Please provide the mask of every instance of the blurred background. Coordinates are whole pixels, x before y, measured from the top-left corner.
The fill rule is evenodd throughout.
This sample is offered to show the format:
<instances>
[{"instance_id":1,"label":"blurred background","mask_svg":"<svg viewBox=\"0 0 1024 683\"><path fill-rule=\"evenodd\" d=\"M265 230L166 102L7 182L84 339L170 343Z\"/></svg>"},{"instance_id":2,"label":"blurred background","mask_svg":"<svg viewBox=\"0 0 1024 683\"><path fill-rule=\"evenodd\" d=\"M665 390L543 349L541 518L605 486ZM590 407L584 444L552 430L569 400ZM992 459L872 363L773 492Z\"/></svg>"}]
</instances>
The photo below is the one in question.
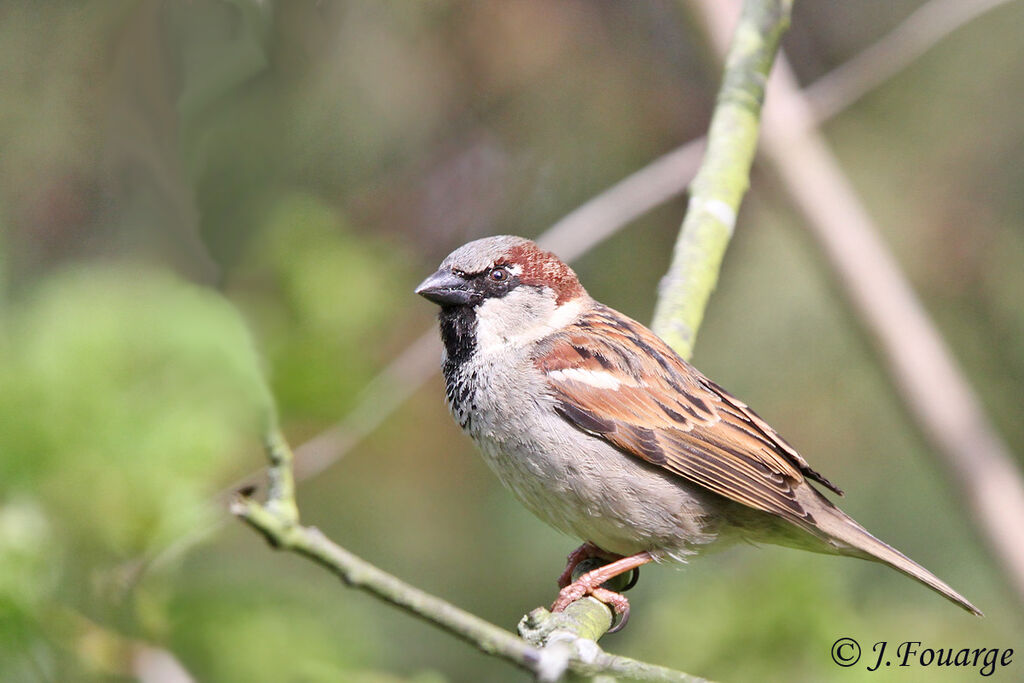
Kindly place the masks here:
<instances>
[{"instance_id":1,"label":"blurred background","mask_svg":"<svg viewBox=\"0 0 1024 683\"><path fill-rule=\"evenodd\" d=\"M534 519L502 489L448 417L436 374L364 439L357 438L396 387L363 393L375 376L433 324L434 308L411 291L448 251L471 238L503 232L534 237L583 201L706 129L719 77L715 57L686 7L667 1L365 2L235 0L34 2L8 0L0 5L0 675L3 681L521 681L524 674L340 583L298 556L277 553L226 513L224 490L264 465L258 429L273 396L292 444L301 445L358 408L354 432L334 432L319 454L332 462L298 487L302 518L362 557L507 629L534 606L551 603L565 554L578 544ZM777 548L737 548L673 568L644 569L628 629L601 642L608 649L720 680L965 680L965 671L839 669L828 655L838 637L957 647L1024 647L1023 613L900 401L816 247L769 175L755 166L750 192L696 348L696 365L757 409L820 471L847 491L843 509L963 592L988 615L976 620L891 569ZM1024 183L1020 42L1024 2L1004 2L961 27L825 124L823 131L1011 449L1024 453ZM645 215L575 262L582 280L596 299L647 321L686 205L680 197ZM883 3L798 3L784 45L802 84L811 83L882 38L925 2L896 0ZM1024 661L993 677L1020 681Z\"/></svg>"}]
</instances>

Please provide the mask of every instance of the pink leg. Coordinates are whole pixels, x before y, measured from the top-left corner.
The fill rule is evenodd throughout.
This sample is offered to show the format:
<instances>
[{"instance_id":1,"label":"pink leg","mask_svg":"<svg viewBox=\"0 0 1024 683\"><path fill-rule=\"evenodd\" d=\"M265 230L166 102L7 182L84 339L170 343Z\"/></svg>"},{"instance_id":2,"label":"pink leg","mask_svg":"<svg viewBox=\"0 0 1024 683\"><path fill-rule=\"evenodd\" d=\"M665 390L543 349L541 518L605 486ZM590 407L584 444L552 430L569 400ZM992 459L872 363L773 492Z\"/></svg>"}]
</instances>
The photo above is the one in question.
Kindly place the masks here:
<instances>
[{"instance_id":1,"label":"pink leg","mask_svg":"<svg viewBox=\"0 0 1024 683\"><path fill-rule=\"evenodd\" d=\"M616 554L605 551L591 542L587 541L570 553L567 557L567 564L565 569L559 577L558 582L559 588L564 588L572 582L572 574L578 564L587 559L595 557L609 561L613 561L621 559L621 555Z\"/></svg>"},{"instance_id":2,"label":"pink leg","mask_svg":"<svg viewBox=\"0 0 1024 683\"><path fill-rule=\"evenodd\" d=\"M601 585L612 578L650 562L654 559L649 552L645 551L631 556L622 558L586 573L577 580L562 588L557 599L552 606L551 611L556 612L562 611L570 604L586 595L590 595L612 607L622 618L618 625L620 629L628 617L629 607L628 600L622 595L601 587Z\"/></svg>"}]
</instances>

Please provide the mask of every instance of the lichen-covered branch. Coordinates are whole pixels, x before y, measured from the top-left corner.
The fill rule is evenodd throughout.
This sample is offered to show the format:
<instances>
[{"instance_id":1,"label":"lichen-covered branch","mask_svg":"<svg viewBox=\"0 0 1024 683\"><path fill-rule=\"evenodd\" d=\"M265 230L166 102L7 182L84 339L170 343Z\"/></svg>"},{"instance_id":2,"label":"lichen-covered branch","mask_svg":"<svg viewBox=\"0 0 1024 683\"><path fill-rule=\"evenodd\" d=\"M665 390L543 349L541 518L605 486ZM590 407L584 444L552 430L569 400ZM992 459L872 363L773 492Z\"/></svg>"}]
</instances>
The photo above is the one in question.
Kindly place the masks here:
<instances>
[{"instance_id":1,"label":"lichen-covered branch","mask_svg":"<svg viewBox=\"0 0 1024 683\"><path fill-rule=\"evenodd\" d=\"M292 551L305 556L336 574L347 585L361 589L429 621L470 642L482 651L493 654L533 672L541 660L541 652L513 634L462 610L449 603L404 582L349 552L326 537L317 528L300 525L292 481L292 451L277 427L271 427L266 439L267 454L270 461L269 473L270 485L266 502L260 503L249 495L252 491L243 491L232 503L231 511L261 533L274 548Z\"/></svg>"},{"instance_id":2,"label":"lichen-covered branch","mask_svg":"<svg viewBox=\"0 0 1024 683\"><path fill-rule=\"evenodd\" d=\"M231 506L232 512L262 534L273 547L303 555L337 575L347 585L360 589L425 620L466 641L481 651L498 657L528 671L542 681L556 681L567 671L586 676L605 674L637 680L693 683L702 680L677 671L604 652L595 642L611 627L611 614L607 606L589 598L575 602L562 614L552 615L542 608L525 617L520 627L528 641L397 578L339 546L315 528L300 525L293 483L293 454L280 430L273 423L268 428L265 443L270 464L268 498L263 504L253 498L251 488L239 492Z\"/></svg>"},{"instance_id":3,"label":"lichen-covered branch","mask_svg":"<svg viewBox=\"0 0 1024 683\"><path fill-rule=\"evenodd\" d=\"M741 200L748 186L750 169L757 145L761 110L767 79L783 32L788 26L792 0L746 0L728 52L723 79L709 129L705 158L691 186L689 206L673 253L672 263L661 284L652 329L685 358L690 357L709 297L715 286L724 253L732 234Z\"/></svg>"},{"instance_id":4,"label":"lichen-covered branch","mask_svg":"<svg viewBox=\"0 0 1024 683\"><path fill-rule=\"evenodd\" d=\"M604 675L638 681L669 681L683 683L708 683L703 679L681 672L629 658L604 652L595 642L611 627L611 614L606 605L591 597L585 597L569 605L563 613L552 613L543 607L533 610L520 621L519 630L524 639L547 653L550 664L566 661L571 663L571 669L575 674L594 677ZM556 674L555 669L546 673Z\"/></svg>"}]
</instances>

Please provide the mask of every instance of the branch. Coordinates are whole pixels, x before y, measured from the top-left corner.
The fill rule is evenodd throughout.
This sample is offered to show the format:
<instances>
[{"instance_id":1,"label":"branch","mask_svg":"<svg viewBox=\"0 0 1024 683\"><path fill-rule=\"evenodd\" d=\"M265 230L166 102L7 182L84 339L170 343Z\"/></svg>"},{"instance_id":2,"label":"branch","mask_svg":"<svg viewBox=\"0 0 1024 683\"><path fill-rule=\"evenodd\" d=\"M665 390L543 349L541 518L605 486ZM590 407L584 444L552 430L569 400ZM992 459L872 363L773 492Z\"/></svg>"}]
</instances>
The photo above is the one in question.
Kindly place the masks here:
<instances>
[{"instance_id":1,"label":"branch","mask_svg":"<svg viewBox=\"0 0 1024 683\"><path fill-rule=\"evenodd\" d=\"M761 109L767 80L781 36L788 24L792 0L746 0L726 57L724 77L710 125L705 158L691 187L690 200L668 272L662 281L652 329L685 358L690 357L709 297L716 284L724 252L732 235L740 203L749 183L749 173L757 145Z\"/></svg>"},{"instance_id":2,"label":"branch","mask_svg":"<svg viewBox=\"0 0 1024 683\"><path fill-rule=\"evenodd\" d=\"M704 138L699 138L684 144L659 158L592 198L557 222L535 240L540 246L557 254L566 262L571 263L645 213L682 193L693 179L704 151Z\"/></svg>"},{"instance_id":3,"label":"branch","mask_svg":"<svg viewBox=\"0 0 1024 683\"><path fill-rule=\"evenodd\" d=\"M572 662L577 662L570 668L575 674L588 676L599 676L603 674L639 681L669 681L681 683L708 683L705 679L630 658L606 653L597 646L596 642L611 626L611 615L606 605L591 597L586 597L569 605L563 613L552 613L541 607L524 616L519 625L519 632L526 640L550 653L552 661L559 661L566 657Z\"/></svg>"},{"instance_id":4,"label":"branch","mask_svg":"<svg viewBox=\"0 0 1024 683\"><path fill-rule=\"evenodd\" d=\"M808 99L814 121L819 123L832 117L849 106L863 95L893 76L949 34L972 20L1011 0L931 0L916 10L884 37L809 86L804 92L804 97Z\"/></svg>"},{"instance_id":5,"label":"branch","mask_svg":"<svg viewBox=\"0 0 1024 683\"><path fill-rule=\"evenodd\" d=\"M516 636L397 579L338 546L315 528L300 525L291 481L293 454L280 431L272 425L266 440L271 485L266 503L261 504L249 497L250 491L242 491L231 504L231 511L262 534L273 547L299 553L333 572L348 585L359 588L431 622L470 642L483 651L500 657L524 669L535 671L541 659L540 652Z\"/></svg>"},{"instance_id":6,"label":"branch","mask_svg":"<svg viewBox=\"0 0 1024 683\"><path fill-rule=\"evenodd\" d=\"M270 463L268 500L262 504L253 499L249 490L239 493L231 504L231 512L260 532L273 547L302 555L337 575L346 585L357 588L410 613L469 643L484 653L498 657L533 674L541 681L556 681L567 671L582 675L612 674L637 680L694 683L703 680L684 673L627 658L607 654L594 642L612 626L608 607L592 599L577 601L564 614L553 615L540 608L524 618L521 628L526 640L405 582L351 553L324 536L317 528L300 525L294 494L292 469L294 456L277 425L270 425L265 444Z\"/></svg>"}]
</instances>

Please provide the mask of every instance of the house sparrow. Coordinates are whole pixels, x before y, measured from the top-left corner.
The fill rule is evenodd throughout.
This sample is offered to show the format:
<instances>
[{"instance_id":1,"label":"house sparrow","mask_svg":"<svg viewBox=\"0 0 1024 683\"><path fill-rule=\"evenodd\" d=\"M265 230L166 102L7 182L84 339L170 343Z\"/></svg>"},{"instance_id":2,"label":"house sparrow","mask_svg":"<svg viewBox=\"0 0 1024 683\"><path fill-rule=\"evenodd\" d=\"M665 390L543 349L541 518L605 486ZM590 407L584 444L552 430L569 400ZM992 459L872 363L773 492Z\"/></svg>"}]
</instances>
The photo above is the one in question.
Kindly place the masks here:
<instances>
[{"instance_id":1,"label":"house sparrow","mask_svg":"<svg viewBox=\"0 0 1024 683\"><path fill-rule=\"evenodd\" d=\"M588 594L610 605L622 617L628 616L628 600L600 584L650 561L684 560L711 545L743 540L771 543L882 562L922 583L978 616L980 611L939 578L871 534L833 505L811 482L842 496L841 491L815 470L759 416L680 357L647 327L591 298L567 265L529 240L509 235L472 241L451 253L415 291L439 306L447 402L456 421L475 441L489 466L528 509L556 529L586 541L569 559L553 612ZM590 556L612 561L571 581L573 566Z\"/></svg>"}]
</instances>

